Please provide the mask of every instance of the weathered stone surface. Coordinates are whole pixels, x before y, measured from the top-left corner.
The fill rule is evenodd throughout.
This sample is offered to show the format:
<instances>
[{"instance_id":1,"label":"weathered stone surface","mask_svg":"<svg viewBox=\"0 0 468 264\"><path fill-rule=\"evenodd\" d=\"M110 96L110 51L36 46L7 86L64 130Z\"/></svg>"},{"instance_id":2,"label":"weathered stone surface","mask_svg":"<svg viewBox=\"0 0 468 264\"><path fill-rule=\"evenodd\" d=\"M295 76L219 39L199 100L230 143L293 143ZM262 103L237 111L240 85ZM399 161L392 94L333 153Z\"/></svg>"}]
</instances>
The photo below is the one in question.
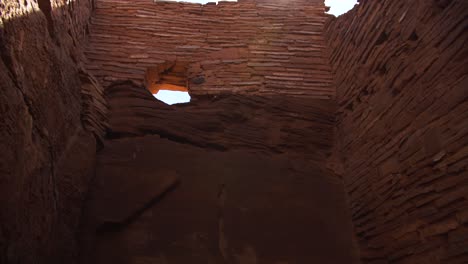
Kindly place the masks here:
<instances>
[{"instance_id":1,"label":"weathered stone surface","mask_svg":"<svg viewBox=\"0 0 468 264\"><path fill-rule=\"evenodd\" d=\"M93 134L99 142L103 142L103 137L105 136L108 123L107 122L107 118L108 108L107 103L104 97L104 92L103 88L96 79L85 70L81 67L79 75L81 84L81 92L83 104L82 115L81 117L84 128L89 131L93 133Z\"/></svg>"},{"instance_id":2,"label":"weathered stone surface","mask_svg":"<svg viewBox=\"0 0 468 264\"><path fill-rule=\"evenodd\" d=\"M192 101L188 104L173 106L167 105L157 100L143 87L128 82L113 85L107 88L106 97L111 111L109 117L109 136L113 138L142 136L150 134L156 134L168 139L200 147L222 151L241 149L246 149L259 152L289 153L315 160L324 160L330 152L332 142L335 106L333 101L281 96L270 96L218 95L192 96Z\"/></svg>"},{"instance_id":3,"label":"weathered stone surface","mask_svg":"<svg viewBox=\"0 0 468 264\"><path fill-rule=\"evenodd\" d=\"M343 161L342 175L349 198L355 227L361 248L362 258L365 263L465 263L468 255L454 236L463 230L463 217L468 210L468 158L466 148L468 141L468 83L466 33L468 5L466 1L390 1L363 1L351 12L337 18L330 18L327 23L325 33L336 86L339 109L337 117L336 152L334 159Z\"/></svg>"},{"instance_id":4,"label":"weathered stone surface","mask_svg":"<svg viewBox=\"0 0 468 264\"><path fill-rule=\"evenodd\" d=\"M287 1L243 1L214 5L204 5L166 1L132 0L101 0L97 2L90 30L90 44L86 52L88 69L106 86L117 80L123 81L130 80L143 84L148 68L157 66L152 60L175 61L189 62L189 79L199 76L204 76L205 80L204 84L191 83L189 91L193 94L216 94L223 92L263 95L276 95L281 94L324 99L334 98L334 94L329 67L325 55L325 47L322 34L325 18L323 1L318 0L308 1L301 0ZM292 79L275 73L295 73L298 78ZM254 90L250 86L233 84L250 82L255 78ZM303 58L302 64L292 62L297 56ZM265 78L275 76L276 83L270 82ZM316 81L312 83L306 83L307 78ZM217 64L212 68L208 66L212 64ZM213 70L207 75L209 69Z\"/></svg>"},{"instance_id":5,"label":"weathered stone surface","mask_svg":"<svg viewBox=\"0 0 468 264\"><path fill-rule=\"evenodd\" d=\"M123 228L141 213L149 207L163 195L178 184L179 178L175 172L170 170L162 171L143 164L113 159L110 155L99 160L98 169L97 173L98 177L94 180L89 199L93 207L89 209L89 214L95 224L92 228L96 231ZM136 166L141 169L135 171Z\"/></svg>"},{"instance_id":6,"label":"weathered stone surface","mask_svg":"<svg viewBox=\"0 0 468 264\"><path fill-rule=\"evenodd\" d=\"M468 213L468 96L466 31L468 6L464 0L405 1L401 0L363 1L351 12L335 19L328 16L322 0L246 0L205 5L145 0L55 0L23 1L3 0L0 6L0 263L76 263L77 257L76 234L87 188L93 186L83 224L82 263L283 263L355 263L358 257L346 208L350 209L363 263L466 263L468 259L467 233ZM179 91L188 87L193 96L191 104L168 106L154 99L144 85L154 80L158 91L161 81ZM349 199L345 203L341 179L323 167L327 166L341 176Z\"/></svg>"},{"instance_id":7,"label":"weathered stone surface","mask_svg":"<svg viewBox=\"0 0 468 264\"><path fill-rule=\"evenodd\" d=\"M75 234L78 227L83 202L93 170L96 150L96 141L92 133L102 136L104 128L100 123L101 119L93 114L93 95L87 94L79 77L79 62L82 57L86 31L91 10L91 1L78 1L69 6L65 0L47 1L22 1L2 0L0 6L0 196L0 263L75 263L77 256Z\"/></svg>"},{"instance_id":8,"label":"weathered stone surface","mask_svg":"<svg viewBox=\"0 0 468 264\"><path fill-rule=\"evenodd\" d=\"M181 184L130 224L118 231L110 229L101 232L86 243L88 251L84 256L83 263L137 263L145 261L152 263L347 263L359 263L353 246L352 233L341 183L336 177L308 160L285 154L270 154L241 150L220 152L162 139L158 136L144 136L124 138L107 141L106 147L99 153L96 178L108 177L108 184L101 187L102 195L129 189L120 185L139 175L148 175L157 178L162 176L161 171L174 171L180 176ZM135 190L119 198L129 197L129 201L121 201L122 208L130 205L133 196L142 195ZM102 206L103 212L93 211L96 218L107 214L108 208ZM116 182L110 182L116 176ZM116 203L111 208L121 205Z\"/></svg>"},{"instance_id":9,"label":"weathered stone surface","mask_svg":"<svg viewBox=\"0 0 468 264\"><path fill-rule=\"evenodd\" d=\"M109 108L109 137L98 157L96 180L86 214L92 219L84 230L82 263L131 263L141 261L176 263L276 263L281 261L303 263L356 263L358 259L351 232L344 199L340 190L341 181L318 165L326 159L331 148L334 105L332 101L293 97L238 95L195 95L189 104L169 106L155 99L146 88L129 82L121 82L108 86L105 95ZM175 171L180 177L182 183L132 221L107 219L128 219L134 209L151 200L153 192L161 189L132 188L141 184L140 177L151 177L150 186L159 186L166 170Z\"/></svg>"}]
</instances>

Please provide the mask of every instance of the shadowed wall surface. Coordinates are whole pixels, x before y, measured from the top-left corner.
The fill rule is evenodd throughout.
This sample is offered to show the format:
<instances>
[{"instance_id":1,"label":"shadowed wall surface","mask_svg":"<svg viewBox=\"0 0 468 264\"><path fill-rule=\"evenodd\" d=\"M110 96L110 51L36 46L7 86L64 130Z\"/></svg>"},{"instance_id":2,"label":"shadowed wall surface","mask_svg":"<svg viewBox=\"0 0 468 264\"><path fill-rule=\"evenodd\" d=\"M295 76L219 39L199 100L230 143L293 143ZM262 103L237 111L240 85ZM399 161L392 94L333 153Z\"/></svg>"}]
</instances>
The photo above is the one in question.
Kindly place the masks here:
<instances>
[{"instance_id":1,"label":"shadowed wall surface","mask_svg":"<svg viewBox=\"0 0 468 264\"><path fill-rule=\"evenodd\" d=\"M79 62L82 58L82 49L86 40L86 29L91 12L91 1L82 1L66 4L70 1L15 1L5 0L0 3L1 24L0 29L0 200L0 263L69 263L77 259L75 236L78 225L83 201L93 169L96 150L96 138L102 137L105 115L105 103L103 99L101 86L90 76Z\"/></svg>"},{"instance_id":2,"label":"shadowed wall surface","mask_svg":"<svg viewBox=\"0 0 468 264\"><path fill-rule=\"evenodd\" d=\"M106 96L109 106L109 139L98 157L96 177L88 204L84 241L85 249L83 263L134 263L140 261L149 261L153 263L313 263L356 263L358 259L354 243L345 198L340 179L322 166L330 152L332 138L334 103L329 100L318 100L311 106L309 98L243 95L195 96L190 104L172 107L155 100L146 88L124 81L107 87ZM132 187L128 184L142 186L149 181L152 186L162 187L178 179L181 183L161 201L130 223L126 219L130 219L145 198L154 196L155 190ZM141 179L141 174L153 180ZM114 248L120 248L119 253L114 252Z\"/></svg>"},{"instance_id":3,"label":"shadowed wall surface","mask_svg":"<svg viewBox=\"0 0 468 264\"><path fill-rule=\"evenodd\" d=\"M142 260L157 263L323 263L357 263L358 260L341 180L322 165L330 153L332 137L334 104L331 100L318 100L310 106L310 98L242 95L195 96L190 104L172 107L156 100L146 88L128 81L107 86L106 97L109 107L109 137L98 157L95 180L87 206L83 243L85 249L81 263L137 263ZM140 215L136 213L144 201L160 193L160 188L179 180L180 184ZM157 188L148 189L141 187L149 184Z\"/></svg>"},{"instance_id":4,"label":"shadowed wall surface","mask_svg":"<svg viewBox=\"0 0 468 264\"><path fill-rule=\"evenodd\" d=\"M362 1L354 10L336 19L323 13L326 8L320 0L263 0L203 5L173 2L93 0L3 0L0 9L0 263L159 263L163 264L194 263L278 264L305 263L370 263L466 263L468 257L467 88L467 2L462 0L398 1ZM148 89L159 84L187 86L194 100L188 105L168 106L155 100ZM77 237L83 250L78 253ZM83 207L85 213L79 229Z\"/></svg>"},{"instance_id":5,"label":"shadowed wall surface","mask_svg":"<svg viewBox=\"0 0 468 264\"><path fill-rule=\"evenodd\" d=\"M337 154L344 165L342 172L351 207L354 225L360 244L362 259L369 263L466 263L468 259L468 169L468 82L467 75L468 51L467 47L468 5L467 1L361 1L360 5L350 12L336 19L330 19L326 26L326 35L337 92L338 103L336 145Z\"/></svg>"},{"instance_id":6,"label":"shadowed wall surface","mask_svg":"<svg viewBox=\"0 0 468 264\"><path fill-rule=\"evenodd\" d=\"M325 264L346 263L357 263L356 251L353 246L351 223L347 213L344 193L340 179L308 161L284 154L265 155L242 150L222 152L203 149L162 139L157 136L116 139L109 142L98 158L97 175L98 183L93 186L90 215L96 219L89 221L96 226L116 211L138 206L133 200L123 197L135 197L135 191L121 186L124 182L139 175L162 178L169 173L176 173L180 178L180 186L122 230L108 230L87 241L89 251L85 263L188 263L201 264L234 263L244 264L257 263L321 263ZM116 203L116 195L121 196L120 203ZM123 190L131 195L121 195Z\"/></svg>"}]
</instances>

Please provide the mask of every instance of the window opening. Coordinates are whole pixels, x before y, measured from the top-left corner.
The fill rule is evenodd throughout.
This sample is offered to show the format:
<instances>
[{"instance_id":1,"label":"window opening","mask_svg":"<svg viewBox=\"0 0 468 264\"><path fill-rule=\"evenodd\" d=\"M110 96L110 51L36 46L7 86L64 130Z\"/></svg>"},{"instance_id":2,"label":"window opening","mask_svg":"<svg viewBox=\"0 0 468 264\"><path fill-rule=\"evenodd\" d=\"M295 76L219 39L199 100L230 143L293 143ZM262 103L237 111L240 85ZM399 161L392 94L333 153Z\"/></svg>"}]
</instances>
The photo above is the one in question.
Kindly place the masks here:
<instances>
[{"instance_id":1,"label":"window opening","mask_svg":"<svg viewBox=\"0 0 468 264\"><path fill-rule=\"evenodd\" d=\"M155 94L153 94L154 97L163 102L169 105L177 104L182 103L186 103L190 102L191 97L188 92L189 91L182 91L164 90L160 90Z\"/></svg>"},{"instance_id":2,"label":"window opening","mask_svg":"<svg viewBox=\"0 0 468 264\"><path fill-rule=\"evenodd\" d=\"M188 63L184 62L167 62L156 67L148 69L146 78L147 88L153 95L157 99L169 105L190 102L191 96L189 96L187 75Z\"/></svg>"},{"instance_id":3,"label":"window opening","mask_svg":"<svg viewBox=\"0 0 468 264\"><path fill-rule=\"evenodd\" d=\"M357 4L359 4L357 0L325 0L325 5L331 8L330 9L327 13L336 16L336 17L348 12L350 10Z\"/></svg>"}]
</instances>

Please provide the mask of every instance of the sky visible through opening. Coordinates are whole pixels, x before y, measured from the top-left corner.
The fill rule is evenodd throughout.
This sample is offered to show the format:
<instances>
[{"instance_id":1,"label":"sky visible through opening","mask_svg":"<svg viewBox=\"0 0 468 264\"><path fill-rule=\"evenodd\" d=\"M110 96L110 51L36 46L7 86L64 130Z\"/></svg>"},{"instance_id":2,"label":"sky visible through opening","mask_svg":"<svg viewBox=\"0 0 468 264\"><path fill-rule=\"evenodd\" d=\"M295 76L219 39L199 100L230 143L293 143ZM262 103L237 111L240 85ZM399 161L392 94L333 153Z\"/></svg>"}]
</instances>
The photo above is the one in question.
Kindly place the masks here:
<instances>
[{"instance_id":1,"label":"sky visible through opening","mask_svg":"<svg viewBox=\"0 0 468 264\"><path fill-rule=\"evenodd\" d=\"M162 101L169 105L181 103L185 103L190 102L191 96L186 92L165 90L161 90L156 94L154 94L154 97L161 101ZM357 4L357 0L325 0L325 5L331 7L328 13L337 16L339 16L347 12L353 8ZM218 2L214 0L184 0L179 2L185 2L205 4L209 2ZM235 0L228 0L231 1L237 1ZM171 0L176 1L178 0Z\"/></svg>"},{"instance_id":2,"label":"sky visible through opening","mask_svg":"<svg viewBox=\"0 0 468 264\"><path fill-rule=\"evenodd\" d=\"M172 0L168 0L168 1L185 2L193 3L206 4L210 2L216 2L217 4L218 0ZM219 0L220 1L230 1L237 2L237 0ZM157 1L159 0L155 0Z\"/></svg>"},{"instance_id":3,"label":"sky visible through opening","mask_svg":"<svg viewBox=\"0 0 468 264\"><path fill-rule=\"evenodd\" d=\"M159 92L153 95L155 98L169 105L171 105L181 103L185 103L190 102L191 97L188 92L177 91L165 90L159 90Z\"/></svg>"},{"instance_id":4,"label":"sky visible through opening","mask_svg":"<svg viewBox=\"0 0 468 264\"><path fill-rule=\"evenodd\" d=\"M341 15L347 12L353 8L356 3L357 5L357 0L325 0L325 5L330 7L330 9L328 13L337 16Z\"/></svg>"},{"instance_id":5,"label":"sky visible through opening","mask_svg":"<svg viewBox=\"0 0 468 264\"><path fill-rule=\"evenodd\" d=\"M357 4L357 0L325 0L325 5L331 7L329 12L327 13L337 16L341 15L347 12L354 7L355 4ZM170 0L168 1L186 2L193 3L206 4L210 2L218 2L218 0ZM222 0L225 1L238 1L236 0Z\"/></svg>"}]
</instances>

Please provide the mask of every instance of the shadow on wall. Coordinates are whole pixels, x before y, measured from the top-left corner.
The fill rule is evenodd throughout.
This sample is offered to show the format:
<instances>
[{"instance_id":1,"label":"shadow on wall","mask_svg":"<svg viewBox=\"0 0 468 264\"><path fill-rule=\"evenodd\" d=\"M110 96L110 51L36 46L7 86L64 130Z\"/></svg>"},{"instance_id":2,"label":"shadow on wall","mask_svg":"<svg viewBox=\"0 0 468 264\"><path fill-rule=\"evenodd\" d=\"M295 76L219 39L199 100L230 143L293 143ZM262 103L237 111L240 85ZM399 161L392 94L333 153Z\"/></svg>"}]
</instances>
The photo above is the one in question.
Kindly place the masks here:
<instances>
[{"instance_id":1,"label":"shadow on wall","mask_svg":"<svg viewBox=\"0 0 468 264\"><path fill-rule=\"evenodd\" d=\"M82 205L94 163L96 148L96 140L86 127L84 117L89 115L85 105L89 97L93 96L94 91L90 86L88 95L83 94L83 84L80 80L80 58L92 4L92 0L66 1L22 1L2 0L0 4L0 101L0 187L0 263L72 263L77 253L75 236L78 226Z\"/></svg>"},{"instance_id":2,"label":"shadow on wall","mask_svg":"<svg viewBox=\"0 0 468 264\"><path fill-rule=\"evenodd\" d=\"M466 29L468 13L468 2L464 0L442 1L364 1L350 13L337 19L330 19L325 27L325 34L330 52L330 63L334 73L339 109L336 116L337 139L335 143L339 151L336 156L343 160L343 181L347 191L363 261L370 263L468 263L468 88L468 51Z\"/></svg>"}]
</instances>

